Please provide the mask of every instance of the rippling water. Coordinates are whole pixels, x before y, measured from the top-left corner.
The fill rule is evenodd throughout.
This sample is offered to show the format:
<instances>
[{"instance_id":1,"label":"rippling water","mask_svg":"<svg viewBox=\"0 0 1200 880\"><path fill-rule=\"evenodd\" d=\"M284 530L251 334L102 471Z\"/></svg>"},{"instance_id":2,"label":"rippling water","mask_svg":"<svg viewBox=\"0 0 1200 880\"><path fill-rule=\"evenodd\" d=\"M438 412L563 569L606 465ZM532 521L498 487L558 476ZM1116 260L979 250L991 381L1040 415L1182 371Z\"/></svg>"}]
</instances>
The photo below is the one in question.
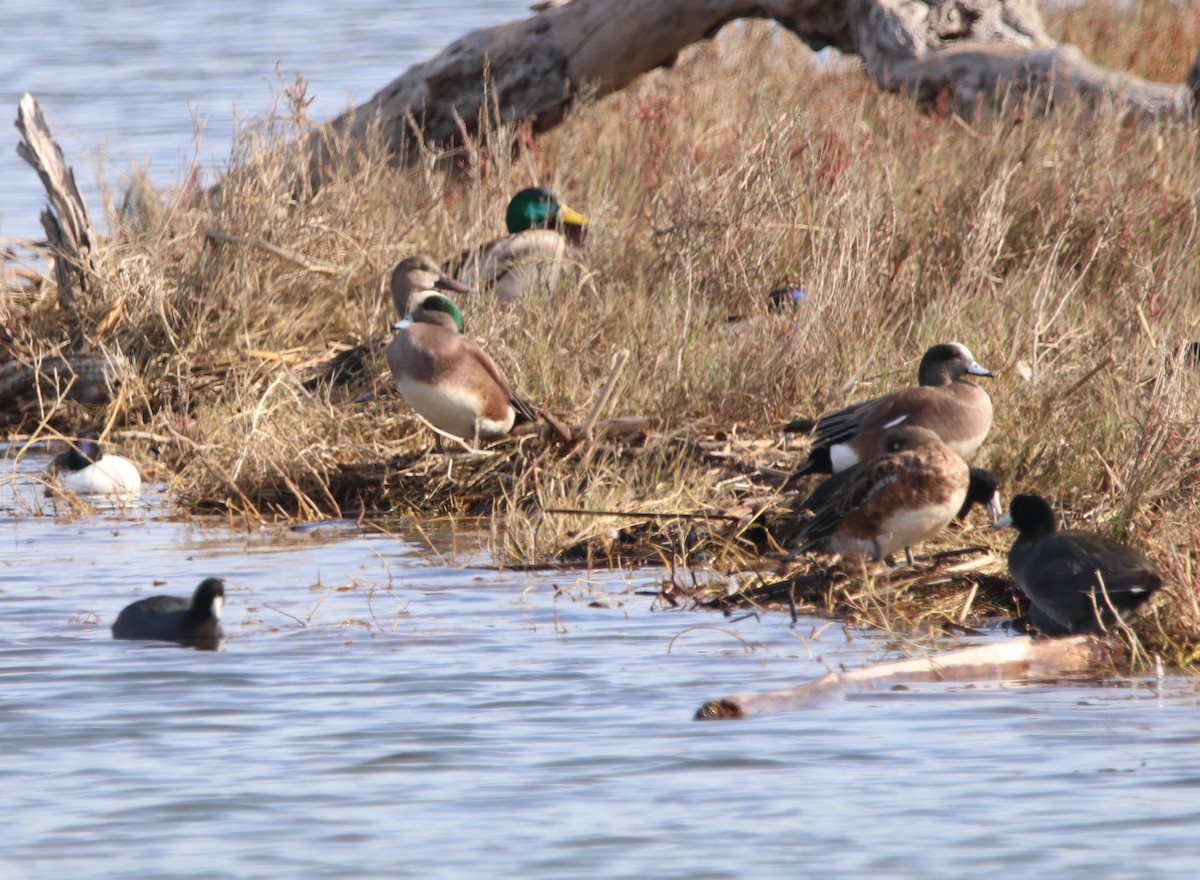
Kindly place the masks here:
<instances>
[{"instance_id":1,"label":"rippling water","mask_svg":"<svg viewBox=\"0 0 1200 880\"><path fill-rule=\"evenodd\" d=\"M28 456L0 491L0 810L5 819L0 876L15 877L405 877L642 878L1055 876L1194 877L1200 845L1200 736L1195 683L1183 677L1125 686L938 685L828 699L802 711L738 722L695 723L698 705L721 694L777 688L890 656L872 635L809 619L791 628L785 614L731 622L715 615L655 609L655 574L498 573L484 569L470 535L429 548L416 533L364 534L351 528L243 530L171 520L158 498L149 509L54 515L33 479L46 456ZM221 653L111 640L108 627L123 604L158 591L186 595L207 574L230 579L225 624L231 636Z\"/></svg>"},{"instance_id":2,"label":"rippling water","mask_svg":"<svg viewBox=\"0 0 1200 880\"><path fill-rule=\"evenodd\" d=\"M35 480L47 456L26 456L12 478L13 447L0 473L0 870L1 877L311 878L486 877L556 878L975 877L1007 876L1194 878L1200 861L1200 730L1195 682L1182 676L1135 686L922 686L823 701L808 710L741 722L698 724L690 719L699 704L727 693L777 688L891 656L878 638L812 619L792 627L784 614L739 621L654 607L655 574L494 573L469 535L428 546L416 530L387 535L344 528L254 531L175 520L161 495L147 508L77 514L44 498ZM228 148L233 101L247 117L267 106L275 63L312 79L318 117L364 99L407 66L465 30L523 15L523 2L406 3L95 2L5 3L0 95L13 114L21 91L35 92L85 182L91 156L103 147L114 179L130 157L149 160L156 181L172 183L191 159L192 111L207 120L202 160L217 164ZM217 653L111 640L108 627L124 604L162 591L185 596L208 574L228 578L227 647ZM37 236L41 188L10 148L0 150L0 237Z\"/></svg>"},{"instance_id":3,"label":"rippling water","mask_svg":"<svg viewBox=\"0 0 1200 880\"><path fill-rule=\"evenodd\" d=\"M0 8L0 117L14 120L21 95L29 91L41 100L53 131L81 182L94 220L102 229L104 220L95 183L100 160L118 201L131 161L149 167L152 179L162 187L179 183L197 153L193 135L197 122L203 129L198 157L204 169L219 167L227 158L235 119L254 119L268 110L279 76L289 84L299 72L309 81L313 119L330 118L347 107L365 101L413 63L424 59L466 31L529 15L528 3L521 0L457 0L453 3L412 0L343 0L337 3L267 0L93 0L85 5L57 0L6 0ZM43 237L38 217L46 197L34 171L15 155L18 132L10 126L0 143L0 239Z\"/></svg>"}]
</instances>

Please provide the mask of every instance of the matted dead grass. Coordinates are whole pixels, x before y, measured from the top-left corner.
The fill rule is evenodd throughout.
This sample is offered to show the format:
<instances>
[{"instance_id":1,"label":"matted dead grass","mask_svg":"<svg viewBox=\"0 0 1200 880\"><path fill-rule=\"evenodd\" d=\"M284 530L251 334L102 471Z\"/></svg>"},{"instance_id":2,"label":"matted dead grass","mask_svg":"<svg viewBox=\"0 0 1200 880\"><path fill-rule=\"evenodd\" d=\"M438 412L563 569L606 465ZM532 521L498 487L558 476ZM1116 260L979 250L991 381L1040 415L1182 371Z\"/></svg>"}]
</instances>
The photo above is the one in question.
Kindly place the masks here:
<instances>
[{"instance_id":1,"label":"matted dead grass","mask_svg":"<svg viewBox=\"0 0 1200 880\"><path fill-rule=\"evenodd\" d=\"M518 130L493 130L454 157L428 156L400 171L370 144L315 194L304 184L293 143L308 126L302 83L281 89L278 114L241 134L215 200L195 176L167 192L135 179L121 204L108 206L108 236L98 254L104 297L82 307L96 338L136 365L112 420L128 442L159 445L175 493L194 507L254 518L476 514L497 517L496 558L510 564L560 558L609 565L635 558L728 571L765 570L741 581L746 603L759 583L821 575L824 567L779 572L759 523L780 507L774 488L805 451L779 435L783 422L910 383L926 346L958 339L999 376L987 386L997 410L991 437L973 462L997 472L1005 495L1034 490L1052 499L1072 525L1098 528L1140 547L1160 565L1168 584L1139 627L1144 638L1182 663L1196 659L1200 617L1193 567L1198 530L1200 364L1188 344L1200 338L1197 131L1179 126L1134 124L1111 112L1061 109L1048 118L1015 101L981 120L924 115L903 98L881 94L848 65L816 63L770 26L746 22L683 54L672 70L652 72L627 91L578 109L564 126L533 142ZM499 309L480 296L462 302L468 333L481 339L525 397L576 424L587 418L619 349L630 354L608 414L647 416L648 434L568 450L527 437L452 463L430 452L431 436L395 396L355 403L358 394L387 386L378 344L350 389L305 388L313 368L340 350L386 337L391 316L386 274L400 258L422 250L443 259L499 233L508 195L536 181L594 219L579 269L555 292ZM980 544L980 555L950 558L913 582L863 573L804 596L805 606L894 627L973 623L1012 604L998 582L1008 541L974 524L922 549L929 554ZM1053 26L1098 59L1151 76L1181 78L1200 34L1195 2L1138 6L1144 27L1094 2L1061 14ZM6 343L16 352L45 350L64 337L51 289L26 292ZM768 311L766 292L783 284L803 287L808 298L782 315ZM722 603L729 587L693 589L667 580L672 600ZM634 511L641 516L589 515L546 510ZM775 594L769 604L797 606L798 596Z\"/></svg>"}]
</instances>

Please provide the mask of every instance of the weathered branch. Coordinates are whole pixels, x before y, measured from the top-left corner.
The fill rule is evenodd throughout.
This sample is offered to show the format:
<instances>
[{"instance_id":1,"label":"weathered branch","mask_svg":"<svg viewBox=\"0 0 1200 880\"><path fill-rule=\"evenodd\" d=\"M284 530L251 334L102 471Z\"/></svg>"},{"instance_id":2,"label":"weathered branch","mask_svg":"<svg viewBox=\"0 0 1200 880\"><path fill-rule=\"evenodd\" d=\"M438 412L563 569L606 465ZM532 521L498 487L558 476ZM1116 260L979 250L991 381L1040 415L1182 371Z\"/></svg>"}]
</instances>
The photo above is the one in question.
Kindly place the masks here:
<instances>
[{"instance_id":1,"label":"weathered branch","mask_svg":"<svg viewBox=\"0 0 1200 880\"><path fill-rule=\"evenodd\" d=\"M25 94L20 102L16 124L22 138L16 150L37 172L49 197L49 205L40 215L54 259L54 270L59 302L71 325L71 343L74 350L79 350L85 341L85 332L76 307L76 292L92 295L98 292L98 281L93 261L96 238L86 205L76 183L73 171L67 164L61 150L53 138L39 102L31 94Z\"/></svg>"},{"instance_id":2,"label":"weathered branch","mask_svg":"<svg viewBox=\"0 0 1200 880\"><path fill-rule=\"evenodd\" d=\"M332 121L313 138L314 180L318 182L332 142L361 143L376 122L390 150L399 158L413 157L418 136L437 148L453 147L476 133L481 118L488 124L530 122L535 132L557 126L578 94L603 96L624 87L648 70L671 65L682 48L715 35L725 23L744 18L772 18L813 49L832 47L863 60L864 68L883 89L913 90L925 99L950 93L970 106L1011 82L1021 89L1046 89L1051 98L1074 92L1092 100L1113 99L1126 101L1133 110L1151 116L1187 117L1194 105L1194 87L1165 85L1109 71L1092 64L1074 47L1056 44L1047 34L1034 0L708 0L573 0L528 18L468 33L430 60L411 67L369 101Z\"/></svg>"}]
</instances>

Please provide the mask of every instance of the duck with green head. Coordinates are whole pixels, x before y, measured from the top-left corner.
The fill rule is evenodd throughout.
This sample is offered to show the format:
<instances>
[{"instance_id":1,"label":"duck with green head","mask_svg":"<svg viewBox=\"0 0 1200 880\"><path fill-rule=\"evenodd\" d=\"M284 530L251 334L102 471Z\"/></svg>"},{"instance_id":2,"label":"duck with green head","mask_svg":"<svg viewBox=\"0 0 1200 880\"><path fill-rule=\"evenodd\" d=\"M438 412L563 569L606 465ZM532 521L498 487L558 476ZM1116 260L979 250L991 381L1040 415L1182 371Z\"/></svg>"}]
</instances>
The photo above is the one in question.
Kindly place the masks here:
<instances>
[{"instance_id":1,"label":"duck with green head","mask_svg":"<svg viewBox=\"0 0 1200 880\"><path fill-rule=\"evenodd\" d=\"M421 290L408 296L408 315L396 325L396 333L388 349L388 362L397 388L410 406L437 429L466 441L493 440L506 435L516 423L536 420L534 411L515 394L501 370L476 341L463 335L462 315L456 304L446 296L434 290Z\"/></svg>"},{"instance_id":2,"label":"duck with green head","mask_svg":"<svg viewBox=\"0 0 1200 880\"><path fill-rule=\"evenodd\" d=\"M447 266L448 272L474 289L491 289L501 302L511 302L530 289L553 286L570 262L569 246L580 246L585 235L588 218L559 202L553 193L542 187L530 187L517 192L509 202L506 212L506 225L509 234L491 241L479 248L465 252Z\"/></svg>"}]
</instances>

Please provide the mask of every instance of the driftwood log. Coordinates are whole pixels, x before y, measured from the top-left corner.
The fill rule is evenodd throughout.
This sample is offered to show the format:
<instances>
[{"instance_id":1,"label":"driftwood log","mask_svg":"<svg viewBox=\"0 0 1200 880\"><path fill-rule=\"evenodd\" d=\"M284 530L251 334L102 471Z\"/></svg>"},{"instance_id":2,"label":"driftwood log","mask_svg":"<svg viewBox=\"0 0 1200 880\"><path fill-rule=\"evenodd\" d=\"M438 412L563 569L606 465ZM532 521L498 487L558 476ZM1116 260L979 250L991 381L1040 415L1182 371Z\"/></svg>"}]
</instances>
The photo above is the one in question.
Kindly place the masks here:
<instances>
[{"instance_id":1,"label":"driftwood log","mask_svg":"<svg viewBox=\"0 0 1200 880\"><path fill-rule=\"evenodd\" d=\"M951 96L965 113L1005 89L1040 92L1051 102L1069 93L1093 102L1119 101L1145 117L1186 119L1194 113L1200 88L1200 54L1185 84L1169 86L1101 68L1087 60L1075 46L1057 44L1047 33L1035 0L708 0L573 0L517 21L467 33L426 62L414 65L364 104L341 115L313 134L312 180L317 185L334 152L330 144L354 148L376 124L393 155L402 161L416 156L420 142L441 150L462 144L481 124L528 122L536 132L556 126L579 95L601 97L622 88L650 69L671 66L678 53L693 43L713 37L726 23L743 18L772 19L814 50L830 47L861 60L865 70L883 90L912 92L924 100Z\"/></svg>"},{"instance_id":2,"label":"driftwood log","mask_svg":"<svg viewBox=\"0 0 1200 880\"><path fill-rule=\"evenodd\" d=\"M738 694L710 701L697 710L696 720L732 719L802 709L818 698L842 692L881 689L904 683L1024 680L1095 671L1114 659L1115 645L1093 636L1085 635L1059 639L1014 638L930 657L878 665L846 673L833 673L795 688L760 694Z\"/></svg>"}]
</instances>

